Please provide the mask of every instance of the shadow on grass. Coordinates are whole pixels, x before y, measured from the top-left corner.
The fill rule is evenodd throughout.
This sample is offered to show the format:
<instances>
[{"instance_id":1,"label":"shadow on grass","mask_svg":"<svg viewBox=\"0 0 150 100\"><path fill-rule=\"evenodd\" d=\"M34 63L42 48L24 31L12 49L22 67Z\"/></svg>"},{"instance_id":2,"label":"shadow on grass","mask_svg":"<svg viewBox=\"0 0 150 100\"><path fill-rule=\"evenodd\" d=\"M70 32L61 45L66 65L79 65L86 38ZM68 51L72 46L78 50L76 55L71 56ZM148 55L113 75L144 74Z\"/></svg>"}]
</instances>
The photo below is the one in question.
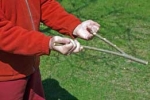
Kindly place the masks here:
<instances>
[{"instance_id":1,"label":"shadow on grass","mask_svg":"<svg viewBox=\"0 0 150 100\"><path fill-rule=\"evenodd\" d=\"M46 99L47 100L79 100L77 98L72 95L65 89L60 86L58 81L54 79L49 78L49 79L44 80L42 81L45 93Z\"/></svg>"}]
</instances>

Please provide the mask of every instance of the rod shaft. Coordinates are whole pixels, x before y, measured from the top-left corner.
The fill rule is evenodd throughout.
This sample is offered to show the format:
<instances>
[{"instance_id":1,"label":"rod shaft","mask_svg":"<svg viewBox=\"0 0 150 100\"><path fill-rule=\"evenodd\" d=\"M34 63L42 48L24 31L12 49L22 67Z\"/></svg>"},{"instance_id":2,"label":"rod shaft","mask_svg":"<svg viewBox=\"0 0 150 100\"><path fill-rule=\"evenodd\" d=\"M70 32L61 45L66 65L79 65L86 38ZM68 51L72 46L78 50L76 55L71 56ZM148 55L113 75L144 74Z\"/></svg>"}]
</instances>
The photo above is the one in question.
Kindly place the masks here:
<instances>
[{"instance_id":1,"label":"rod shaft","mask_svg":"<svg viewBox=\"0 0 150 100\"><path fill-rule=\"evenodd\" d=\"M87 49L94 50L107 53L115 55L126 58L127 59L129 59L135 62L137 62L145 65L149 64L147 63L149 62L138 58L136 58L127 54L122 53L124 54L120 53L119 53L107 50L97 48L88 46L81 45L83 46L83 48Z\"/></svg>"},{"instance_id":2,"label":"rod shaft","mask_svg":"<svg viewBox=\"0 0 150 100\"><path fill-rule=\"evenodd\" d=\"M101 35L94 33L93 32L94 35L106 43L113 47L121 53L125 54L125 52L119 48L114 44L105 38L104 39Z\"/></svg>"}]
</instances>

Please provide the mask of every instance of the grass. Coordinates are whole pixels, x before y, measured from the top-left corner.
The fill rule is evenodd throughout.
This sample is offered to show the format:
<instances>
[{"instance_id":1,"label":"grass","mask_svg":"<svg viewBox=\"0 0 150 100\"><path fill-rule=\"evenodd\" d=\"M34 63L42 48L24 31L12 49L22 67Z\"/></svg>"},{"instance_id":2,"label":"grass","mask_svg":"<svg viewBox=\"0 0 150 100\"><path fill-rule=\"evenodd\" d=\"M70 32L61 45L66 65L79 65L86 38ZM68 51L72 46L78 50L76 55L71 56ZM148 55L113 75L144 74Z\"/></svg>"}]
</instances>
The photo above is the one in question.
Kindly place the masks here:
<instances>
[{"instance_id":1,"label":"grass","mask_svg":"<svg viewBox=\"0 0 150 100\"><path fill-rule=\"evenodd\" d=\"M150 65L144 65L133 62L120 57L90 50L85 50L77 54L74 54L67 56L62 55L56 52L52 51L50 56L41 56L41 63L40 67L42 76L42 80L47 100L150 100ZM89 0L78 0L78 2L75 0L67 1L69 0L58 0L65 8L68 12L73 14L80 18L83 21L89 19L94 20L101 24L101 31L97 34L100 34L108 39L126 52L136 57L150 61L150 13L149 7L150 5L150 0L119 0L121 1L113 0L92 0L92 2ZM99 40L95 37L92 41L86 41L78 39L82 44L107 49L114 50L106 44ZM58 33L53 30L48 29L43 26L41 28L46 34L59 35Z\"/></svg>"}]
</instances>

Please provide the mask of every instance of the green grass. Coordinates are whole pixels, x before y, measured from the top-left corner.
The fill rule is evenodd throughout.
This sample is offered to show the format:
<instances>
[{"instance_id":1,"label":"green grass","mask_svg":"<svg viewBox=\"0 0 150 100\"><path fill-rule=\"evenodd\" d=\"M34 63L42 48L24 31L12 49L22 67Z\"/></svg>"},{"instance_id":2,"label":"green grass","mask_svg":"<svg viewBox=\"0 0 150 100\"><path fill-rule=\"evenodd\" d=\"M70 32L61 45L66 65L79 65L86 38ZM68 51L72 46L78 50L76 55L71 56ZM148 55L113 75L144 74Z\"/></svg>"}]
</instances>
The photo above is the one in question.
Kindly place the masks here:
<instances>
[{"instance_id":1,"label":"green grass","mask_svg":"<svg viewBox=\"0 0 150 100\"><path fill-rule=\"evenodd\" d=\"M40 67L41 71L43 84L47 100L150 100L150 65L144 65L133 62L120 57L90 50L85 50L79 53L67 56L62 55L56 52L52 51L50 56L41 56L41 63ZM108 39L129 54L134 56L145 60L150 61L150 11L149 9L150 5L150 1L148 0L93 0L92 1L88 0L59 0L62 5L64 6L67 11L79 17L83 21L89 19L94 20L101 24L101 29L99 33L104 37ZM86 41L78 39L83 45L88 45L106 49L115 50L106 44L99 40L95 37L90 41ZM59 35L58 33L52 30L48 29L43 26L41 28L46 34Z\"/></svg>"}]
</instances>

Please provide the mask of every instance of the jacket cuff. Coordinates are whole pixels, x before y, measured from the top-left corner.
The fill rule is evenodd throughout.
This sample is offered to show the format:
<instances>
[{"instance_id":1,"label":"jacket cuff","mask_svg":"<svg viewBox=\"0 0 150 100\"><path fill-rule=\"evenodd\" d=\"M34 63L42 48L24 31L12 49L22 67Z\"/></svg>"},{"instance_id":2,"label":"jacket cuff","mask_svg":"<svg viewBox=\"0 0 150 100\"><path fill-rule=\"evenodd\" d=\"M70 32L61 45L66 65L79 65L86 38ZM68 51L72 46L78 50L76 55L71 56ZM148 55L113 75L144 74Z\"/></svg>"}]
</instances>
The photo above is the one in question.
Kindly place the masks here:
<instances>
[{"instance_id":1,"label":"jacket cuff","mask_svg":"<svg viewBox=\"0 0 150 100\"><path fill-rule=\"evenodd\" d=\"M50 36L46 37L45 37L42 42L42 51L45 55L49 55L50 53L49 42L52 37Z\"/></svg>"}]
</instances>

